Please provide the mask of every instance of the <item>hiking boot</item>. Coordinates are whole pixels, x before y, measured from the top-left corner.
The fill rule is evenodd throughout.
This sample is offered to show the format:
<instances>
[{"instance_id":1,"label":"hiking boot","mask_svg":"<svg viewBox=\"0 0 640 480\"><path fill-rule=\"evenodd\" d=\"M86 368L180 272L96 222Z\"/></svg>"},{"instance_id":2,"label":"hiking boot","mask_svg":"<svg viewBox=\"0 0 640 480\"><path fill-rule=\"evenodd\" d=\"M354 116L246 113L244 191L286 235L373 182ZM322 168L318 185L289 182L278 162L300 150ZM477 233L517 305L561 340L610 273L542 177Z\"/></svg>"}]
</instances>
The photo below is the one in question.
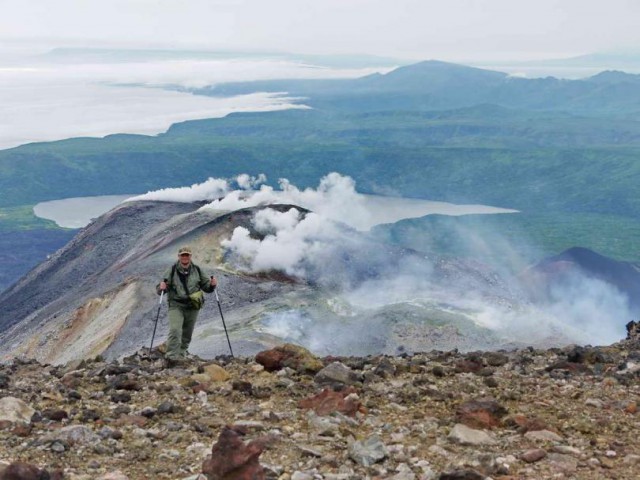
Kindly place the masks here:
<instances>
[{"instance_id":1,"label":"hiking boot","mask_svg":"<svg viewBox=\"0 0 640 480\"><path fill-rule=\"evenodd\" d=\"M185 364L185 360L181 358L171 357L165 357L164 363L164 367L167 368L173 368L177 367L182 366Z\"/></svg>"}]
</instances>

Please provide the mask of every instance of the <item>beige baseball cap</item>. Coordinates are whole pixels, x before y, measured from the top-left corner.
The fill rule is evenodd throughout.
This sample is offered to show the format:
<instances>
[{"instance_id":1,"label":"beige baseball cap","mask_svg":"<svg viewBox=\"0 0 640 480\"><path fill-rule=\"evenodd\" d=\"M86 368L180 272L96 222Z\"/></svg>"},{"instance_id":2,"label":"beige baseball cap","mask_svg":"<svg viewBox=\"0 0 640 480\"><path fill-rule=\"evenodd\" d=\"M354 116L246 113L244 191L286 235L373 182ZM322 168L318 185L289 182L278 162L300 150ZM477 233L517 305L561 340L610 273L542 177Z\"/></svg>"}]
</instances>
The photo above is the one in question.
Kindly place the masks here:
<instances>
[{"instance_id":1,"label":"beige baseball cap","mask_svg":"<svg viewBox=\"0 0 640 480\"><path fill-rule=\"evenodd\" d=\"M191 248L187 246L184 246L180 248L178 252L178 255L187 254L191 255L192 253L192 252Z\"/></svg>"}]
</instances>

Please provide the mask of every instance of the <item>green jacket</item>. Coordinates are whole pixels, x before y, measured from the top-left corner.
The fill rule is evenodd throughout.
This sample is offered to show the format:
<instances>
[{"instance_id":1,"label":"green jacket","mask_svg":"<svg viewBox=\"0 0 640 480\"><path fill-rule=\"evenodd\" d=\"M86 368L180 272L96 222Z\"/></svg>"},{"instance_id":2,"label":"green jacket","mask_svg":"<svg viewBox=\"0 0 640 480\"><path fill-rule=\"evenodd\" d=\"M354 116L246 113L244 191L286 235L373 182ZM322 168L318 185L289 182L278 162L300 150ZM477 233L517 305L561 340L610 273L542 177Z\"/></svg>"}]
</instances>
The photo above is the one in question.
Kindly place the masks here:
<instances>
[{"instance_id":1,"label":"green jacket","mask_svg":"<svg viewBox=\"0 0 640 480\"><path fill-rule=\"evenodd\" d=\"M184 277L184 282L181 280L183 269L179 262L177 262L165 272L163 279L168 279L168 289L167 294L169 307L173 307L190 308L189 294L195 293L198 289L210 294L214 289L210 283L210 278L203 274L199 267L191 263ZM156 288L158 295L162 294L157 284ZM185 284L186 282L187 290L185 290ZM171 272L174 271L173 278Z\"/></svg>"}]
</instances>

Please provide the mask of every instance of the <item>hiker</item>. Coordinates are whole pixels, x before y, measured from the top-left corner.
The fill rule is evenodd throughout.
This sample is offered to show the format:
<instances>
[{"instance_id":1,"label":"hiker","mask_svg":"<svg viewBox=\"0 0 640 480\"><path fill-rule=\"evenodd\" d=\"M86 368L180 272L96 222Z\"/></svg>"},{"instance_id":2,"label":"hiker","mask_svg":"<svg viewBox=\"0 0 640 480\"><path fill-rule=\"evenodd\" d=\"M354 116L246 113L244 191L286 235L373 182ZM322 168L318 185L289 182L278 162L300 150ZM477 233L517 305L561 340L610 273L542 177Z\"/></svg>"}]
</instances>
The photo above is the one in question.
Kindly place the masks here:
<instances>
[{"instance_id":1,"label":"hiker","mask_svg":"<svg viewBox=\"0 0 640 480\"><path fill-rule=\"evenodd\" d=\"M167 341L166 360L168 366L174 366L186 360L187 351L191 340L198 314L204 303L204 292L212 293L217 285L216 279L207 277L196 264L192 263L192 251L190 247L181 247L178 252L178 261L165 273L164 278L156 288L158 295L163 291L167 292L168 298L169 333Z\"/></svg>"}]
</instances>

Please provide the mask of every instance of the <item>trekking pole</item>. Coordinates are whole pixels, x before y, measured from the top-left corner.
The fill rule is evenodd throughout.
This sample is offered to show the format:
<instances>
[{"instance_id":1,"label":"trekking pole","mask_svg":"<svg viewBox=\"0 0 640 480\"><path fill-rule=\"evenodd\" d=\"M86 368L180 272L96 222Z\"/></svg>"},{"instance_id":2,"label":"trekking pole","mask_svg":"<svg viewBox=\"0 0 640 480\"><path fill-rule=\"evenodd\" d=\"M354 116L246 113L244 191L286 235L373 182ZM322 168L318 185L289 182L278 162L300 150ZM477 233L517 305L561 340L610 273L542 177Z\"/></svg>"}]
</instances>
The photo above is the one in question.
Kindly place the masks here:
<instances>
[{"instance_id":1,"label":"trekking pole","mask_svg":"<svg viewBox=\"0 0 640 480\"><path fill-rule=\"evenodd\" d=\"M151 355L154 340L155 336L161 308L163 296L164 296L165 290L162 290L161 293L159 302L158 309L153 332L150 346L149 351L149 355ZM168 279L164 279L164 284L168 283Z\"/></svg>"},{"instance_id":2,"label":"trekking pole","mask_svg":"<svg viewBox=\"0 0 640 480\"><path fill-rule=\"evenodd\" d=\"M220 302L217 291L217 287L218 286L214 287L214 291L219 310L221 317L226 336L228 343L229 348L231 353L231 357L234 358L234 356L229 338L228 332L226 326ZM211 279L213 279L213 276L211 276Z\"/></svg>"}]
</instances>

